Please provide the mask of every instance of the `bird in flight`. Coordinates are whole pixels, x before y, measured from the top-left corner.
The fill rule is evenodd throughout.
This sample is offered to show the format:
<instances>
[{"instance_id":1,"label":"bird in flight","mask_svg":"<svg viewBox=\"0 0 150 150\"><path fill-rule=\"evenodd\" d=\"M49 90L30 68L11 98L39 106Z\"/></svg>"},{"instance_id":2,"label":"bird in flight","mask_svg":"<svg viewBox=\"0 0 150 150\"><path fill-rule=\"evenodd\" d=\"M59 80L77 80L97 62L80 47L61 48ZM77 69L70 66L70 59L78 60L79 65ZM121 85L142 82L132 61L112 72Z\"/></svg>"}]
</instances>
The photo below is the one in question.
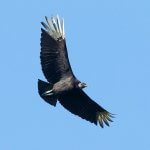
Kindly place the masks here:
<instances>
[{"instance_id":1,"label":"bird in flight","mask_svg":"<svg viewBox=\"0 0 150 150\"><path fill-rule=\"evenodd\" d=\"M60 20L58 15L57 14L56 18L52 17L50 21L46 16L45 18L47 23L41 22L44 28L41 28L41 48L40 57L42 70L44 75L47 80L47 82L43 81L39 79L38 82L38 91L40 96L48 103L53 106L56 106L57 101L59 101L62 106L69 111L74 114L96 125L99 123L99 124L102 128L104 127L104 123L108 126L109 126L109 122L112 122L113 115L103 108L98 104L91 99L83 90L87 85L79 80L77 79L72 70L69 62L66 44L65 34L64 27L64 19Z\"/></svg>"}]
</instances>

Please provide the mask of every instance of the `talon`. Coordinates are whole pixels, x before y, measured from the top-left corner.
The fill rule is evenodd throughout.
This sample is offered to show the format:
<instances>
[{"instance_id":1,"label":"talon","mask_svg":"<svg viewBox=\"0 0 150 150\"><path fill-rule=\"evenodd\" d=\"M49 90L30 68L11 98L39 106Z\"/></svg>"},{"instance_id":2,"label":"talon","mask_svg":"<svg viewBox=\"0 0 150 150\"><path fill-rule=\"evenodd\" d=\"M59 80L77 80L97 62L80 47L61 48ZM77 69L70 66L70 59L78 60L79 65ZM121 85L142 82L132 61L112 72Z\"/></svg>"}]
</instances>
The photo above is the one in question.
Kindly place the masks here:
<instances>
[{"instance_id":1,"label":"talon","mask_svg":"<svg viewBox=\"0 0 150 150\"><path fill-rule=\"evenodd\" d=\"M53 91L54 90L50 90L45 92L41 95L46 96L50 96L54 94Z\"/></svg>"}]
</instances>

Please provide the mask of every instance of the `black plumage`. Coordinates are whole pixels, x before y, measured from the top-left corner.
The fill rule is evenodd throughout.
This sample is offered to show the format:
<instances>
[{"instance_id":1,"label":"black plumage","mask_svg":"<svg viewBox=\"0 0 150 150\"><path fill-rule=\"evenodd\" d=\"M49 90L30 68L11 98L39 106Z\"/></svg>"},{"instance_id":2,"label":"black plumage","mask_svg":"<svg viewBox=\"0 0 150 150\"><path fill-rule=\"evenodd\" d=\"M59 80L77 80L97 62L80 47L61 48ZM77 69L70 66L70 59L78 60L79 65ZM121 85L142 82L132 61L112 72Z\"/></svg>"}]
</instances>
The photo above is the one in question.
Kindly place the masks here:
<instances>
[{"instance_id":1,"label":"black plumage","mask_svg":"<svg viewBox=\"0 0 150 150\"><path fill-rule=\"evenodd\" d=\"M46 19L48 26L43 22L42 23L45 29L41 28L41 51L40 55L42 70L48 82L49 83L39 80L38 81L38 88L39 94L45 101L54 106L56 106L57 101L59 101L62 106L72 113L79 116L84 119L93 123L97 125L98 121L101 127L103 127L103 123L105 123L108 127L109 125L108 121L112 122L111 118L114 116L91 99L83 90L84 87L86 87L86 84L81 82L75 77L73 73L69 62L66 44L64 29L64 22L63 20L61 25L58 15L56 19L56 21L52 16L51 23L47 17L46 18Z\"/></svg>"}]
</instances>

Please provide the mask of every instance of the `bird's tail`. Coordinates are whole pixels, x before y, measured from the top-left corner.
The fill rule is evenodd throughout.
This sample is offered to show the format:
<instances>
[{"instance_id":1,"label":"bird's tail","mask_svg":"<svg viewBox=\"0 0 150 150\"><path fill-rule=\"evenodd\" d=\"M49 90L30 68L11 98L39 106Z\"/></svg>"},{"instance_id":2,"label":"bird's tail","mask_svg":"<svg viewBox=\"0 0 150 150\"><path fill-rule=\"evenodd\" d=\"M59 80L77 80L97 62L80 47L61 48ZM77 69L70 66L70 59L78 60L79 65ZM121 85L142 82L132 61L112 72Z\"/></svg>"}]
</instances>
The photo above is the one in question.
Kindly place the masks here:
<instances>
[{"instance_id":1,"label":"bird's tail","mask_svg":"<svg viewBox=\"0 0 150 150\"><path fill-rule=\"evenodd\" d=\"M47 95L43 93L47 93L45 92L50 91L52 89L53 85L51 84L38 79L38 92L41 97L42 98L48 103L54 106L56 106L57 100L56 96L52 95Z\"/></svg>"}]
</instances>

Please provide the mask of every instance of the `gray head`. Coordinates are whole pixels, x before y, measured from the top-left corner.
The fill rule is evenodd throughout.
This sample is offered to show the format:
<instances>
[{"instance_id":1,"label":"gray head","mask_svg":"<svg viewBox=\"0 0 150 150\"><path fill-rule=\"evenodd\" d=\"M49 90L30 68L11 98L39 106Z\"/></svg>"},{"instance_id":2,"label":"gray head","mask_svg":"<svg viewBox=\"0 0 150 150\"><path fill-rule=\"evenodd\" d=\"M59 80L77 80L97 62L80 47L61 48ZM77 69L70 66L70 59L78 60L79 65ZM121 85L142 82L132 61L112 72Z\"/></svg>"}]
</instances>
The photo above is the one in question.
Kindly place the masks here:
<instances>
[{"instance_id":1,"label":"gray head","mask_svg":"<svg viewBox=\"0 0 150 150\"><path fill-rule=\"evenodd\" d=\"M81 90L82 89L86 87L87 87L86 83L80 82L79 81L78 86Z\"/></svg>"}]
</instances>

